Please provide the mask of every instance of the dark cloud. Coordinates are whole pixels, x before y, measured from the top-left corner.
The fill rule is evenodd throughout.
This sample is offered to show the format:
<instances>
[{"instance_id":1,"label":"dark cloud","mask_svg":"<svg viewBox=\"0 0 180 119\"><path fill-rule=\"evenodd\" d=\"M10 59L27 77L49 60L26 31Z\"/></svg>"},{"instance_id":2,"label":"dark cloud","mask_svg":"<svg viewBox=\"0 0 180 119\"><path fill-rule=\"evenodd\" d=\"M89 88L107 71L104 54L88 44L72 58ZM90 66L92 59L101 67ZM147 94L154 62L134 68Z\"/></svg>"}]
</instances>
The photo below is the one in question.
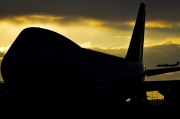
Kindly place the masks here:
<instances>
[{"instance_id":1,"label":"dark cloud","mask_svg":"<svg viewBox=\"0 0 180 119\"><path fill-rule=\"evenodd\" d=\"M150 21L151 19L156 20L170 20L174 22L176 22L180 20L179 14L180 10L179 3L180 5L180 1L176 0L143 0L45 0L47 1L41 0L34 0L36 1L30 0L1 0L0 3L0 17L3 18L3 17L18 16L36 14L48 15L65 16L69 16L70 18L77 17L86 17L105 20L110 21L125 21L134 20L136 17L140 3L143 2L147 5L147 17Z\"/></svg>"},{"instance_id":2,"label":"dark cloud","mask_svg":"<svg viewBox=\"0 0 180 119\"><path fill-rule=\"evenodd\" d=\"M149 70L151 68L156 68L157 63L158 64L165 63L177 63L175 62L180 61L180 44L175 44L170 41L165 43L164 44L148 46L144 48L144 62ZM125 57L127 52L127 48L116 48L112 47L106 48L95 47L91 47L92 50L94 50L106 53L117 56L121 57Z\"/></svg>"},{"instance_id":3,"label":"dark cloud","mask_svg":"<svg viewBox=\"0 0 180 119\"><path fill-rule=\"evenodd\" d=\"M180 37L179 30L180 32L180 27L174 27L172 28L146 28L145 31L145 36L149 38L151 38L151 40L158 40L156 39L161 40L169 38L173 38L171 37L176 38L174 37L179 38Z\"/></svg>"},{"instance_id":4,"label":"dark cloud","mask_svg":"<svg viewBox=\"0 0 180 119\"><path fill-rule=\"evenodd\" d=\"M144 50L144 63L146 64L147 68L155 68L157 64L163 64L168 63L172 64L178 62L176 61L180 61L180 53L179 55L180 49L180 44L174 44L170 41L166 43L161 45L157 45L146 47Z\"/></svg>"}]
</instances>

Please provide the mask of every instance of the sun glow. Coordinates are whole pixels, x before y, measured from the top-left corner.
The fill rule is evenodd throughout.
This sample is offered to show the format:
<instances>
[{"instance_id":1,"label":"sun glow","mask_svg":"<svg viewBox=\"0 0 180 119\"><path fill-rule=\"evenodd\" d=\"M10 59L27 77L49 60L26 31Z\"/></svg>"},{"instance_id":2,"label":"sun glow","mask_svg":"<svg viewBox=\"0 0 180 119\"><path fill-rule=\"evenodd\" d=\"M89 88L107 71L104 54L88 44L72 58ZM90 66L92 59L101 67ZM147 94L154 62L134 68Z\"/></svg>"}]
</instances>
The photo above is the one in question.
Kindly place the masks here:
<instances>
[{"instance_id":1,"label":"sun glow","mask_svg":"<svg viewBox=\"0 0 180 119\"><path fill-rule=\"evenodd\" d=\"M110 47L128 47L131 37L134 25L135 22L110 22L91 18L79 17L72 17L74 16L68 17L62 16L40 15L35 14L33 15L21 16L17 16L5 18L0 20L0 47L8 46L12 44L12 43L18 35L24 28L31 27L37 27L44 28L55 31L65 36L73 41L79 45L87 42L91 42L91 46ZM159 38L158 36L157 40L155 35L146 35L147 33L150 34L149 32L145 32L145 46L150 45L152 45L160 43L165 42L168 40L174 41L178 43L180 42L179 37L175 36L170 36ZM164 29L167 28L173 28L175 24L169 23L171 22L159 21L147 21L146 23L146 27L151 28L155 28L153 29L160 28ZM128 27L130 26L133 28L132 29ZM160 36L161 34L157 35ZM128 28L126 29L127 26Z\"/></svg>"},{"instance_id":2,"label":"sun glow","mask_svg":"<svg viewBox=\"0 0 180 119\"><path fill-rule=\"evenodd\" d=\"M102 43L102 40L110 41L116 34L115 34L113 29L105 27L102 25L106 23L105 22L98 20L85 18L81 18L81 17L76 19L72 17L72 20L66 21L67 18L63 17L50 16L36 15L30 15L28 16L22 16L10 18L5 18L7 19L0 20L0 30L1 34L0 35L1 43L0 45L4 47L5 46L11 45L12 43L18 35L24 28L31 27L37 27L44 28L55 31L67 37L72 40L78 44L81 44L86 42L89 41L93 43L95 42L100 45L106 44L108 42Z\"/></svg>"}]
</instances>

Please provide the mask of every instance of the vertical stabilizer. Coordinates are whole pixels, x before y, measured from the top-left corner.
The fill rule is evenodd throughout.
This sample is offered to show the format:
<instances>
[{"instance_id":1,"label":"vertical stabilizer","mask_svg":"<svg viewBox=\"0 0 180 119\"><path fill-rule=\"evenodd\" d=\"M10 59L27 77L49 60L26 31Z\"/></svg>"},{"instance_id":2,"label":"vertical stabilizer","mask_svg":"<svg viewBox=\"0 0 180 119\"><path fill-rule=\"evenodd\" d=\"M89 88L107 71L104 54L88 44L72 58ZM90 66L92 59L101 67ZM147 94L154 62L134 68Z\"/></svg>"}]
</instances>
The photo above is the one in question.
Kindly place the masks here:
<instances>
[{"instance_id":1,"label":"vertical stabilizer","mask_svg":"<svg viewBox=\"0 0 180 119\"><path fill-rule=\"evenodd\" d=\"M145 20L145 15L146 13L145 8L145 4L143 3L141 3L138 14L135 25L131 40L127 54L125 59L129 61L133 61L142 62L143 58L143 52L144 36Z\"/></svg>"}]
</instances>

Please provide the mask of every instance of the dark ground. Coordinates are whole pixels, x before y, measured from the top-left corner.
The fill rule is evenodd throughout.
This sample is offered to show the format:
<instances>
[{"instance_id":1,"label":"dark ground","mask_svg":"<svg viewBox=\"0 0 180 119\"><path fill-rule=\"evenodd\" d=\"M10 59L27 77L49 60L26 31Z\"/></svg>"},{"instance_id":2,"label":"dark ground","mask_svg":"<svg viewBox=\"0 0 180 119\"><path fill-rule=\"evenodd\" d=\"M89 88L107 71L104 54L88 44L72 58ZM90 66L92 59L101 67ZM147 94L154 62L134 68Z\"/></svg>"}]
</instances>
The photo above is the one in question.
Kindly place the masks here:
<instances>
[{"instance_id":1,"label":"dark ground","mask_svg":"<svg viewBox=\"0 0 180 119\"><path fill-rule=\"evenodd\" d=\"M117 99L111 98L104 100L106 98L102 97L97 97L99 98L97 102L95 98L94 97L94 101L90 100L84 101L84 99L80 100L77 100L73 97L68 100L66 100L58 96L57 95L58 100L54 100L53 97L48 97L44 102L40 99L35 98L29 99L29 97L17 96L13 95L4 90L2 85L1 88L0 95L1 109L5 110L5 111L10 113L15 112L24 112L22 111L28 112L32 114L35 112L38 113L45 113L56 112L59 114L67 114L65 113L72 114L86 114L90 115L97 114L103 115L110 114L123 114L129 112L135 112L139 113L146 112L150 113L169 112L175 112L179 111L180 104L171 102L169 102L162 100L150 100L147 102L138 102L131 104L133 103L127 102L126 104L118 103Z\"/></svg>"}]
</instances>

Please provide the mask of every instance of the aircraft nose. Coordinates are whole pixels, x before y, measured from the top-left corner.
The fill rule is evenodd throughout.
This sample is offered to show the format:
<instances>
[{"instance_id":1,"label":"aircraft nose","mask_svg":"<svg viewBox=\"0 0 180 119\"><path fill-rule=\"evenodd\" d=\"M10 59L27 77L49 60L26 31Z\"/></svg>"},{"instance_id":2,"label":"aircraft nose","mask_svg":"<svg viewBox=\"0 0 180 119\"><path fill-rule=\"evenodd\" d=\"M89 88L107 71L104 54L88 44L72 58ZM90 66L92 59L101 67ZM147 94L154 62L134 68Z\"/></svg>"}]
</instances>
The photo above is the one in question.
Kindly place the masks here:
<instances>
[{"instance_id":1,"label":"aircraft nose","mask_svg":"<svg viewBox=\"0 0 180 119\"><path fill-rule=\"evenodd\" d=\"M4 81L7 85L9 90L13 91L20 90L22 91L26 89L32 89L33 86L39 89L38 86L40 86L44 88L43 85L47 85L50 81L52 82L64 74L64 67L66 60L66 54L72 50L72 48L76 48L77 46L75 45L66 38L63 36L57 33L48 30L37 28L27 28L21 32L5 55L2 61L1 68L2 76Z\"/></svg>"}]
</instances>

